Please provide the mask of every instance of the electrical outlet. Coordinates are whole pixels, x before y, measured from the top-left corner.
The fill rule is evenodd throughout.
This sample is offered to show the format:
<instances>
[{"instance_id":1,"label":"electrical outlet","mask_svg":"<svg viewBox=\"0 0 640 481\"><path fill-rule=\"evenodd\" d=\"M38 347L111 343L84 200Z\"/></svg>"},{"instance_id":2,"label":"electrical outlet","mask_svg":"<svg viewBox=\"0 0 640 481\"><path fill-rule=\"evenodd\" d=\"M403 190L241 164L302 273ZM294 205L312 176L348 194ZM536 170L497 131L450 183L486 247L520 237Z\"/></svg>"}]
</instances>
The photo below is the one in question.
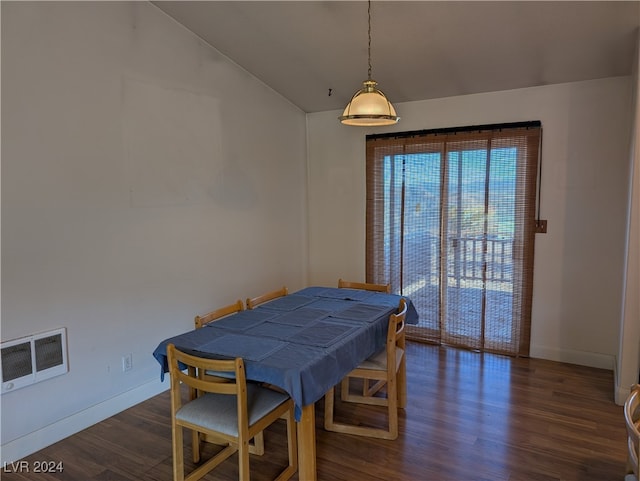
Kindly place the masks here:
<instances>
[{"instance_id":1,"label":"electrical outlet","mask_svg":"<svg viewBox=\"0 0 640 481\"><path fill-rule=\"evenodd\" d=\"M537 220L536 223L536 233L547 233L547 220Z\"/></svg>"},{"instance_id":2,"label":"electrical outlet","mask_svg":"<svg viewBox=\"0 0 640 481\"><path fill-rule=\"evenodd\" d=\"M123 372L131 371L132 367L132 354L130 353L122 357L122 368Z\"/></svg>"}]
</instances>

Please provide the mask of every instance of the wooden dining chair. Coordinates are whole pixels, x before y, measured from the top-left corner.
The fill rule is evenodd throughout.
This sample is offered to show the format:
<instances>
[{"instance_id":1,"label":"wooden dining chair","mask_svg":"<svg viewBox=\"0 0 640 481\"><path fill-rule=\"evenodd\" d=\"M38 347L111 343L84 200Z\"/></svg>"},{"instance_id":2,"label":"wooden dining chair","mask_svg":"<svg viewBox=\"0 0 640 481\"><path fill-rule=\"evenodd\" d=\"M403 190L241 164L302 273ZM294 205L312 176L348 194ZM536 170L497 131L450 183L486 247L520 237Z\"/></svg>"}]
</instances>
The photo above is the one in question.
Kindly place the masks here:
<instances>
[{"instance_id":1,"label":"wooden dining chair","mask_svg":"<svg viewBox=\"0 0 640 481\"><path fill-rule=\"evenodd\" d=\"M338 281L338 288L347 288L365 290L386 293L391 293L390 284L380 284L346 281L341 278ZM364 379L362 383L362 390L363 396L372 396L384 386L384 383L376 383L373 387L369 387L369 379ZM341 392L341 397L343 401L346 400L345 394ZM406 390L406 386L402 387Z\"/></svg>"},{"instance_id":2,"label":"wooden dining chair","mask_svg":"<svg viewBox=\"0 0 640 481\"><path fill-rule=\"evenodd\" d=\"M201 316L197 315L194 320L195 328L198 329L209 323L237 312L244 310L244 305L243 301L239 299L235 303L219 308Z\"/></svg>"},{"instance_id":3,"label":"wooden dining chair","mask_svg":"<svg viewBox=\"0 0 640 481\"><path fill-rule=\"evenodd\" d=\"M391 293L390 284L382 284L366 283L358 282L346 281L340 278L338 281L338 288L347 288L367 290L387 293Z\"/></svg>"},{"instance_id":4,"label":"wooden dining chair","mask_svg":"<svg viewBox=\"0 0 640 481\"><path fill-rule=\"evenodd\" d=\"M294 414L294 403L288 395L264 388L256 384L247 383L242 357L231 360L217 360L201 358L180 351L172 344L168 344L167 352L171 382L171 413L174 481L194 481L201 478L232 455L238 452L239 480L250 481L249 454L249 440L281 417L286 419L287 429L288 464L275 480L280 481L288 480L297 470L297 438ZM183 448L183 428L204 432L226 440L228 445L185 476ZM208 370L233 373L233 378L225 380L210 379L202 373ZM181 388L182 384L196 390L199 395L183 404ZM187 372L182 372L186 365Z\"/></svg>"},{"instance_id":5,"label":"wooden dining chair","mask_svg":"<svg viewBox=\"0 0 640 481\"><path fill-rule=\"evenodd\" d=\"M640 385L634 385L624 405L624 413L626 426L628 435L627 448L627 468L625 481L632 479L636 481L640 478L640 470L639 466L640 452Z\"/></svg>"},{"instance_id":6,"label":"wooden dining chair","mask_svg":"<svg viewBox=\"0 0 640 481\"><path fill-rule=\"evenodd\" d=\"M209 324L227 316L245 310L243 301L239 299L235 303L219 308L201 316L197 315L194 320L195 328L199 329ZM249 447L251 453L260 455L264 454L264 437L262 432L258 432ZM194 446L200 442L201 438L201 434L194 430L192 434ZM199 449L193 449L194 462L199 462ZM206 374L211 376L221 373L214 373L210 371ZM223 378L228 378L233 376L228 375L226 376L217 376ZM192 392L192 399L196 394Z\"/></svg>"},{"instance_id":7,"label":"wooden dining chair","mask_svg":"<svg viewBox=\"0 0 640 481\"><path fill-rule=\"evenodd\" d=\"M259 305L275 299L281 297L288 295L288 290L286 286L284 286L281 288L261 295L253 298L247 298L246 303L247 309L253 309Z\"/></svg>"},{"instance_id":8,"label":"wooden dining chair","mask_svg":"<svg viewBox=\"0 0 640 481\"><path fill-rule=\"evenodd\" d=\"M341 389L345 401L366 404L387 406L388 416L386 429L367 427L359 425L339 423L334 421L334 396L335 388L331 388L325 395L325 405L324 422L325 430L392 440L398 437L398 408L404 408L406 403L406 369L405 340L405 322L407 310L407 304L405 299L401 299L398 312L390 315L388 325L386 345L385 349L366 360L348 374L341 383ZM373 380L386 386L386 397L378 396L357 395L350 392L349 377Z\"/></svg>"}]
</instances>

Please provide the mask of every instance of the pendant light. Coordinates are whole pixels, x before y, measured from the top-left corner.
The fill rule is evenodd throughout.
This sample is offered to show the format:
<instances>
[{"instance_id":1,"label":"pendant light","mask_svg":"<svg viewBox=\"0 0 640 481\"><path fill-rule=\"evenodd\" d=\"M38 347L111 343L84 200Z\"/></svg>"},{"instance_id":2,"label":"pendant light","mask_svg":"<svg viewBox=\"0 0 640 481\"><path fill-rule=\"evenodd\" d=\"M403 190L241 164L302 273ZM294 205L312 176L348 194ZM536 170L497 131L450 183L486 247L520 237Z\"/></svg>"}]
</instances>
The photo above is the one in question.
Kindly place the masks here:
<instances>
[{"instance_id":1,"label":"pendant light","mask_svg":"<svg viewBox=\"0 0 640 481\"><path fill-rule=\"evenodd\" d=\"M371 78L372 67L371 64L371 0L368 0L368 79L363 82L363 88L357 91L353 96L344 110L343 115L338 118L343 124L357 126L376 126L391 125L396 123L401 119L397 116L394 108L382 91L377 88L377 82Z\"/></svg>"}]
</instances>

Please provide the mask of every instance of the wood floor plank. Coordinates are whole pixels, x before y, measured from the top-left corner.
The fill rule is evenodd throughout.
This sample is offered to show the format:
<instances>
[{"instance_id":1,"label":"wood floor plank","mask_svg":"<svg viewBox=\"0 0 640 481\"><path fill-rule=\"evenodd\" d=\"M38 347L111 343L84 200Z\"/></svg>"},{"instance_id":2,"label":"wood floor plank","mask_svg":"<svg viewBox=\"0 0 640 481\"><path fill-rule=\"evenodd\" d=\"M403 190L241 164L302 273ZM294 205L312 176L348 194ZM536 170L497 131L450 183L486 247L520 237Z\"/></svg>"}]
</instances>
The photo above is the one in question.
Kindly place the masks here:
<instances>
[{"instance_id":1,"label":"wood floor plank","mask_svg":"<svg viewBox=\"0 0 640 481\"><path fill-rule=\"evenodd\" d=\"M624 477L626 432L621 408L613 403L613 372L604 370L534 359L518 359L409 342L407 351L408 407L399 414L400 435L394 442L328 432L323 429L323 401L316 405L318 480L324 481L618 481ZM169 395L165 392L26 458L30 466L40 460L63 461L63 473L38 474L3 470L2 479L8 481L170 481L172 477L171 432L169 421ZM266 455L251 457L252 481L269 481L286 461L286 434L283 422L279 421L265 432ZM378 424L384 422L385 408L337 402L336 416L365 423ZM237 457L233 456L203 480L237 480ZM191 450L188 442L185 451L185 463L191 467ZM205 454L217 449L206 447Z\"/></svg>"}]
</instances>

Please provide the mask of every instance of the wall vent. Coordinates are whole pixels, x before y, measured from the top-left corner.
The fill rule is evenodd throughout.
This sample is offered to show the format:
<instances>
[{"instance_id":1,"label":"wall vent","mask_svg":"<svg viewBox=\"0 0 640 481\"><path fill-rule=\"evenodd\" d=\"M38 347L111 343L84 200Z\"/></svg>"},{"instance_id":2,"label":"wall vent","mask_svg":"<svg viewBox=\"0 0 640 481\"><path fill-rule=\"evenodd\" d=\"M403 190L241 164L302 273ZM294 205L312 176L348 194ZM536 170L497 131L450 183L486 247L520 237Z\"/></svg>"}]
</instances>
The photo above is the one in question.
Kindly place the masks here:
<instances>
[{"instance_id":1,"label":"wall vent","mask_svg":"<svg viewBox=\"0 0 640 481\"><path fill-rule=\"evenodd\" d=\"M66 327L0 343L0 369L2 377L2 394L66 373L68 369L66 333Z\"/></svg>"}]
</instances>

